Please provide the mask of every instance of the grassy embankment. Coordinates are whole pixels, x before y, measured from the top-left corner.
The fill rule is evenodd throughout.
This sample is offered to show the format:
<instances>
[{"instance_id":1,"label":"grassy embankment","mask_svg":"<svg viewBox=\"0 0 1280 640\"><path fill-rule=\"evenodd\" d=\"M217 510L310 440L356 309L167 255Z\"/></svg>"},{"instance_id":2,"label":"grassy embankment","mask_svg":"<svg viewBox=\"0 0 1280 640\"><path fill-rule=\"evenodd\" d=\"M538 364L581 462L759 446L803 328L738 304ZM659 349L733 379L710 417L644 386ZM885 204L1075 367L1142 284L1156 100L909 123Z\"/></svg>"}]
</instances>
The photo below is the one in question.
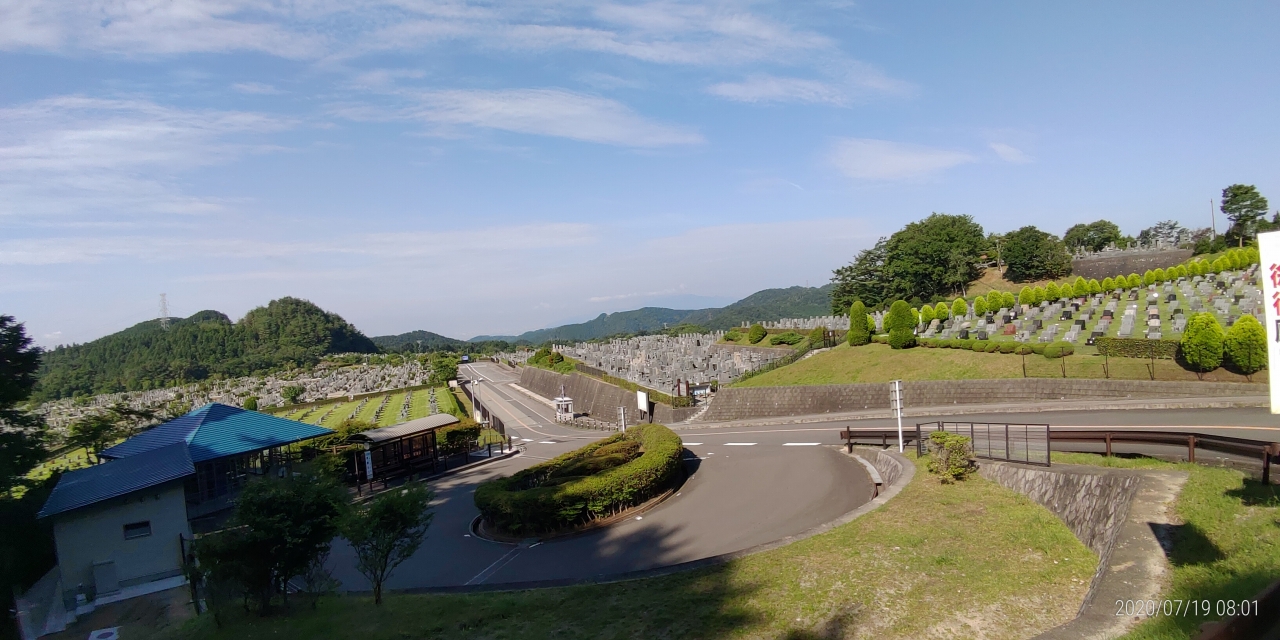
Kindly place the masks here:
<instances>
[{"instance_id":1,"label":"grassy embankment","mask_svg":"<svg viewBox=\"0 0 1280 640\"><path fill-rule=\"evenodd\" d=\"M1023 376L1023 357L1015 354L979 353L966 350L917 347L903 350L893 350L888 345L870 344L854 348L843 343L835 348L738 383L733 386L775 386L874 383L891 381L1017 378ZM1104 361L1108 364L1111 379L1150 380L1147 367L1151 360L1113 357L1106 359L1098 355L1072 355L1065 359L1067 378L1105 378ZM1027 377L1063 378L1061 361L1032 354L1025 356ZM1196 381L1197 375L1172 361L1156 359L1155 364L1155 380ZM1221 368L1204 375L1206 381L1247 382L1246 377ZM1265 375L1255 374L1254 381L1265 382ZM1259 383L1259 394L1266 394L1266 386Z\"/></svg>"},{"instance_id":2,"label":"grassy embankment","mask_svg":"<svg viewBox=\"0 0 1280 640\"><path fill-rule=\"evenodd\" d=\"M1182 463L1174 464L1148 458L1105 457L1092 454L1053 453L1054 462L1146 469L1179 469L1191 474L1176 503L1176 514L1181 523L1170 558L1172 569L1171 582L1162 597L1169 599L1218 601L1251 599L1267 585L1280 577L1280 503L1275 487L1245 477L1240 471ZM1200 624L1219 617L1180 616L1150 618L1124 637L1128 640L1161 640L1193 638Z\"/></svg>"},{"instance_id":3,"label":"grassy embankment","mask_svg":"<svg viewBox=\"0 0 1280 640\"><path fill-rule=\"evenodd\" d=\"M1023 638L1072 618L1086 589L1097 560L1052 514L1022 496L980 478L943 486L919 464L916 479L889 504L847 525L794 544L707 569L624 583L502 593L459 595L390 595L379 609L368 598L336 597L324 599L317 610L299 608L286 615L266 619L235 613L227 627L216 630L211 616L202 616L172 636L206 640L285 638L388 640L403 638L710 638L751 637L800 639L852 635L880 638L960 637Z\"/></svg>"}]
</instances>

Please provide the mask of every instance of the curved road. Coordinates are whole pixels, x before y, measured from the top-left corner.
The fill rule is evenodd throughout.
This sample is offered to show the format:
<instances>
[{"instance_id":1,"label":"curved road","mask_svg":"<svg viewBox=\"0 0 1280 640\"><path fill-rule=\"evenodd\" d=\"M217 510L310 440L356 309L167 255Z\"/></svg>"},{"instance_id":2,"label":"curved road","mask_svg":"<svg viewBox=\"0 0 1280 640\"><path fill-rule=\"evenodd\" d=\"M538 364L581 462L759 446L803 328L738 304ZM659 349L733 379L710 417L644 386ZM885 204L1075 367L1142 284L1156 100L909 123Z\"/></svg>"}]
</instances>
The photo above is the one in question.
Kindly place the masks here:
<instances>
[{"instance_id":1,"label":"curved road","mask_svg":"<svg viewBox=\"0 0 1280 640\"><path fill-rule=\"evenodd\" d=\"M463 373L484 379L479 400L502 419L509 434L527 448L523 454L433 481L435 517L422 548L395 571L385 587L395 589L449 587L588 578L656 568L738 551L800 533L838 518L870 500L873 488L866 470L831 446L833 438L787 438L775 433L766 438L737 438L716 432L685 437L687 478L678 493L639 517L578 536L531 545L494 543L474 537L468 527L478 514L473 502L474 487L485 481L511 474L610 434L556 425L552 408L510 386L519 379L494 364L464 366ZM341 542L334 546L330 564L345 589L368 590L368 582L355 570L351 549Z\"/></svg>"}]
</instances>

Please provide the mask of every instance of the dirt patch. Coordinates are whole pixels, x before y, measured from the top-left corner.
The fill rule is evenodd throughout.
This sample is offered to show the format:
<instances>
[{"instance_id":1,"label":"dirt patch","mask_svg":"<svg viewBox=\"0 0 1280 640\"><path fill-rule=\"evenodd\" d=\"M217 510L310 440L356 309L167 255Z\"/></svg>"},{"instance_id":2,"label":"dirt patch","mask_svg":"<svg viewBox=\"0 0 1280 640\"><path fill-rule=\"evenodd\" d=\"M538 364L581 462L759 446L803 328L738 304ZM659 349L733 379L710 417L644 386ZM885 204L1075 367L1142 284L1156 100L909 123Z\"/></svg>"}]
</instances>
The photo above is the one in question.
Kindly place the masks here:
<instances>
[{"instance_id":1,"label":"dirt patch","mask_svg":"<svg viewBox=\"0 0 1280 640\"><path fill-rule=\"evenodd\" d=\"M120 627L120 637L135 640L153 637L162 631L179 625L195 615L190 599L190 589L184 586L99 607L92 613L81 617L62 632L44 637L54 640L85 640L93 630L115 627Z\"/></svg>"}]
</instances>

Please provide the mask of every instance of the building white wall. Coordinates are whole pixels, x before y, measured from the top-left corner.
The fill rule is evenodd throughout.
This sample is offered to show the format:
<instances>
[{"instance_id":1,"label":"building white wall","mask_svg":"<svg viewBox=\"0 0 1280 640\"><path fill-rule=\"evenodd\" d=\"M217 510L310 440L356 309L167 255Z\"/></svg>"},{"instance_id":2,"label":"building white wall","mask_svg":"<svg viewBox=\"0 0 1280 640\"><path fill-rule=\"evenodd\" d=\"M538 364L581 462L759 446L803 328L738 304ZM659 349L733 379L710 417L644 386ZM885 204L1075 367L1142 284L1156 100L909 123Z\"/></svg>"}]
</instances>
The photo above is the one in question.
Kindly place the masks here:
<instances>
[{"instance_id":1,"label":"building white wall","mask_svg":"<svg viewBox=\"0 0 1280 640\"><path fill-rule=\"evenodd\" d=\"M179 480L55 516L54 531L59 567L65 592L73 595L82 583L87 590L93 587L93 563L114 561L120 585L177 575L182 567L180 535L191 538L187 517L183 482ZM124 525L141 521L151 521L151 535L125 540Z\"/></svg>"}]
</instances>

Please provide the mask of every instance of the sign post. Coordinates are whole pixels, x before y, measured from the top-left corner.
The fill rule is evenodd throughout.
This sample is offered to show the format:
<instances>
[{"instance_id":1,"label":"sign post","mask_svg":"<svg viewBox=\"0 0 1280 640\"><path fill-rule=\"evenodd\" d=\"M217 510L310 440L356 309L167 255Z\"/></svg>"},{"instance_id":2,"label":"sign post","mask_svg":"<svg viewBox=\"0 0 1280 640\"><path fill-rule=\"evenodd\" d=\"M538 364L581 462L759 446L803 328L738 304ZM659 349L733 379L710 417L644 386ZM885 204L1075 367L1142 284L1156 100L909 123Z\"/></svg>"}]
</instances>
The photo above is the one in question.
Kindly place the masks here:
<instances>
[{"instance_id":1,"label":"sign post","mask_svg":"<svg viewBox=\"0 0 1280 640\"><path fill-rule=\"evenodd\" d=\"M890 393L891 407L897 420L899 453L904 452L904 444L902 426L902 407L901 384L901 380L895 380L890 383L891 385Z\"/></svg>"},{"instance_id":2,"label":"sign post","mask_svg":"<svg viewBox=\"0 0 1280 640\"><path fill-rule=\"evenodd\" d=\"M1262 285L1265 314L1264 328L1267 334L1268 372L1270 387L1270 410L1272 414L1280 414L1280 232L1273 231L1258 234L1260 257L1260 277Z\"/></svg>"},{"instance_id":3,"label":"sign post","mask_svg":"<svg viewBox=\"0 0 1280 640\"><path fill-rule=\"evenodd\" d=\"M637 390L637 404L642 416L643 416L649 413L649 400L647 391Z\"/></svg>"}]
</instances>

